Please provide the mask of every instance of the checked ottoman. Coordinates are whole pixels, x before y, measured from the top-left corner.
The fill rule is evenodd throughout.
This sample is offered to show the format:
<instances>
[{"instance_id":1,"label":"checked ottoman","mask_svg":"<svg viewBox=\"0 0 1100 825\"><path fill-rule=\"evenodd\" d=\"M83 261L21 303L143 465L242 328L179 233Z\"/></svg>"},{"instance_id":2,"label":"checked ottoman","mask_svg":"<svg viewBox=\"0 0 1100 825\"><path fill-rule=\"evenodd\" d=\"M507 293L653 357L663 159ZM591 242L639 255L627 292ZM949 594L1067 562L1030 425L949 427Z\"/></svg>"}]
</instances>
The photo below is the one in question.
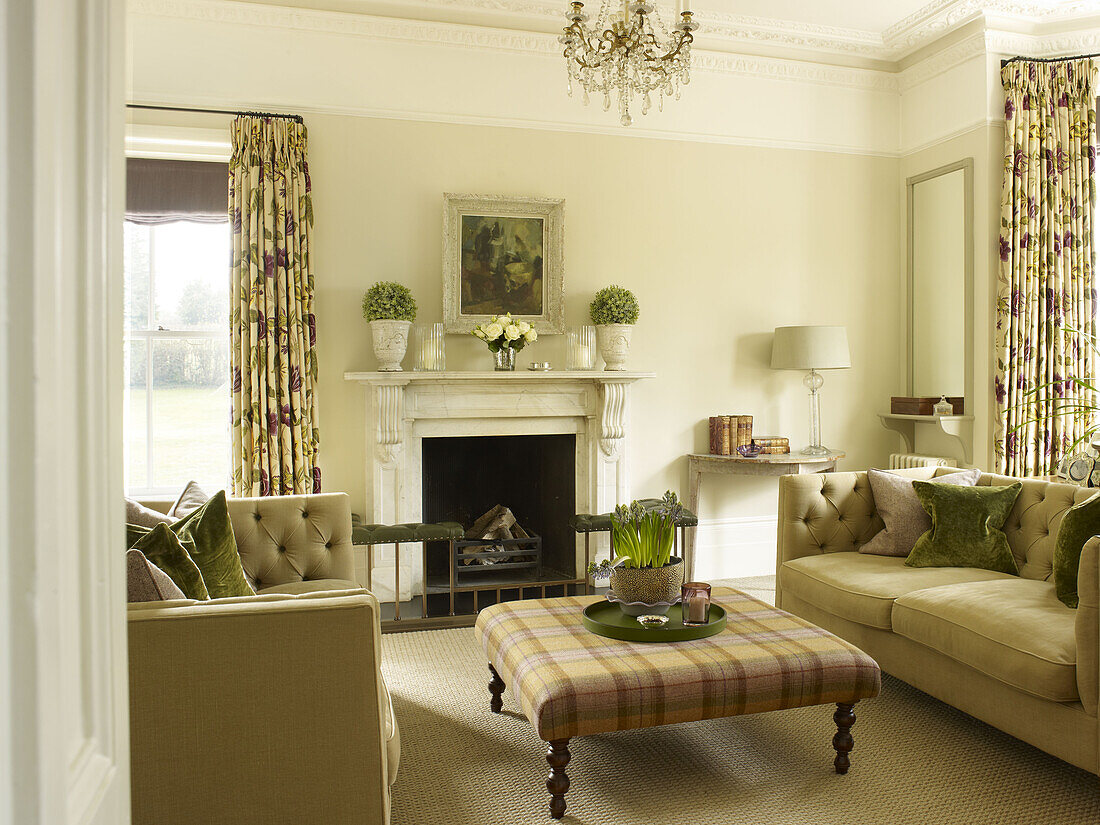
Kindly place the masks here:
<instances>
[{"instance_id":1,"label":"checked ottoman","mask_svg":"<svg viewBox=\"0 0 1100 825\"><path fill-rule=\"evenodd\" d=\"M855 702L878 695L881 675L877 663L859 649L811 623L730 588L715 587L711 598L727 610L727 628L720 634L701 640L671 643L638 643L615 640L591 633L582 625L581 610L602 597L586 596L505 602L486 608L479 615L474 628L489 661L491 710L500 713L506 684L540 737L548 743L550 811L554 819L564 816L570 739L578 736L824 704L835 704L835 772L848 772Z\"/></svg>"}]
</instances>

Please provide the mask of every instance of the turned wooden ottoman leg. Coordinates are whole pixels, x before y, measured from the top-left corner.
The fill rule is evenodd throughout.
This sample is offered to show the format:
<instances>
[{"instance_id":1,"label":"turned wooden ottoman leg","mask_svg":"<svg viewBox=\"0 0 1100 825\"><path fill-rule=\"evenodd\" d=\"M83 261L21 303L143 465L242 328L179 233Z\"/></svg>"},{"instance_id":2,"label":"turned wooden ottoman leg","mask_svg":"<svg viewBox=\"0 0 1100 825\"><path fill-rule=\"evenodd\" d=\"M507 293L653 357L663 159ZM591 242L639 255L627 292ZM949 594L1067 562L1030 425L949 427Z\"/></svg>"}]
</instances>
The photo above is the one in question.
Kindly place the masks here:
<instances>
[{"instance_id":1,"label":"turned wooden ottoman leg","mask_svg":"<svg viewBox=\"0 0 1100 825\"><path fill-rule=\"evenodd\" d=\"M506 687L504 681L502 680L492 664L488 665L491 677L488 687L491 694L491 699L490 706L493 713L500 713L502 710L502 695Z\"/></svg>"},{"instance_id":2,"label":"turned wooden ottoman leg","mask_svg":"<svg viewBox=\"0 0 1100 825\"><path fill-rule=\"evenodd\" d=\"M837 703L837 708L833 717L837 730L832 743L837 755L834 761L835 772L839 774L847 774L850 765L849 753L853 750L854 742L850 730L856 720L854 709L854 704Z\"/></svg>"},{"instance_id":3,"label":"turned wooden ottoman leg","mask_svg":"<svg viewBox=\"0 0 1100 825\"><path fill-rule=\"evenodd\" d=\"M569 738L549 741L546 758L551 768L546 784L547 788L551 795L550 810L552 818L561 820L566 810L566 804L564 796L568 790L570 782L565 770L572 757L568 748Z\"/></svg>"}]
</instances>

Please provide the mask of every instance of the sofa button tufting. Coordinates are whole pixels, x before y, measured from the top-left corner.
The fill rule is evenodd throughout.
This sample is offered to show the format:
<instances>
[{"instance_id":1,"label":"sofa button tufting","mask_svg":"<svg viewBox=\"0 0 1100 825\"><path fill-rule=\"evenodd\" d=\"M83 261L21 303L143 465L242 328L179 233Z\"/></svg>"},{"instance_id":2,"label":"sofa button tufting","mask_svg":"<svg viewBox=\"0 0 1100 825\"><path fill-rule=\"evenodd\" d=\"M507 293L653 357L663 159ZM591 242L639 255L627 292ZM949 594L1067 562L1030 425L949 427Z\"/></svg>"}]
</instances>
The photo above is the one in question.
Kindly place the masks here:
<instances>
[{"instance_id":1,"label":"sofa button tufting","mask_svg":"<svg viewBox=\"0 0 1100 825\"><path fill-rule=\"evenodd\" d=\"M333 542L329 541L325 543L325 547L327 548L331 548L332 547L332 543Z\"/></svg>"},{"instance_id":2,"label":"sofa button tufting","mask_svg":"<svg viewBox=\"0 0 1100 825\"><path fill-rule=\"evenodd\" d=\"M280 552L278 553L286 553L286 551L287 551L285 546L280 546L278 551Z\"/></svg>"},{"instance_id":3,"label":"sofa button tufting","mask_svg":"<svg viewBox=\"0 0 1100 825\"><path fill-rule=\"evenodd\" d=\"M257 521L261 520L261 516L259 513L255 513L254 516L255 520Z\"/></svg>"},{"instance_id":4,"label":"sofa button tufting","mask_svg":"<svg viewBox=\"0 0 1100 825\"><path fill-rule=\"evenodd\" d=\"M302 514L303 519L305 519L309 517L309 515L307 511L303 511Z\"/></svg>"}]
</instances>

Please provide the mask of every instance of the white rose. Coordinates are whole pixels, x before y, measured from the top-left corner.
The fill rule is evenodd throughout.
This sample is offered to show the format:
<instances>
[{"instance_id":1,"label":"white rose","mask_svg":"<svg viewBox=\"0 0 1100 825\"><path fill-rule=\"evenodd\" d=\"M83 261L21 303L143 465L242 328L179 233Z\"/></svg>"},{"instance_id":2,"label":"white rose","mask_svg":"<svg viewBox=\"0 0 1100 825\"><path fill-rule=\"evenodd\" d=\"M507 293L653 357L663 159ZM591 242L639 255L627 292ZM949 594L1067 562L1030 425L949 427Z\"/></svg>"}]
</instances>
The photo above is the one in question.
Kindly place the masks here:
<instances>
[{"instance_id":1,"label":"white rose","mask_svg":"<svg viewBox=\"0 0 1100 825\"><path fill-rule=\"evenodd\" d=\"M529 328L524 334L524 337L527 343L534 343L537 339L537 332L533 328Z\"/></svg>"},{"instance_id":2,"label":"white rose","mask_svg":"<svg viewBox=\"0 0 1100 825\"><path fill-rule=\"evenodd\" d=\"M485 339L485 333L481 327L478 326L473 329L473 335L483 340Z\"/></svg>"},{"instance_id":3,"label":"white rose","mask_svg":"<svg viewBox=\"0 0 1100 825\"><path fill-rule=\"evenodd\" d=\"M531 325L527 322L521 320L516 322L516 325L519 329L521 334L525 335L531 329Z\"/></svg>"},{"instance_id":4,"label":"white rose","mask_svg":"<svg viewBox=\"0 0 1100 825\"><path fill-rule=\"evenodd\" d=\"M504 328L504 332L509 341L514 341L521 337L522 334L516 324L510 324Z\"/></svg>"},{"instance_id":5,"label":"white rose","mask_svg":"<svg viewBox=\"0 0 1100 825\"><path fill-rule=\"evenodd\" d=\"M495 320L487 325L484 329L486 340L493 341L499 338L503 333L503 326Z\"/></svg>"}]
</instances>

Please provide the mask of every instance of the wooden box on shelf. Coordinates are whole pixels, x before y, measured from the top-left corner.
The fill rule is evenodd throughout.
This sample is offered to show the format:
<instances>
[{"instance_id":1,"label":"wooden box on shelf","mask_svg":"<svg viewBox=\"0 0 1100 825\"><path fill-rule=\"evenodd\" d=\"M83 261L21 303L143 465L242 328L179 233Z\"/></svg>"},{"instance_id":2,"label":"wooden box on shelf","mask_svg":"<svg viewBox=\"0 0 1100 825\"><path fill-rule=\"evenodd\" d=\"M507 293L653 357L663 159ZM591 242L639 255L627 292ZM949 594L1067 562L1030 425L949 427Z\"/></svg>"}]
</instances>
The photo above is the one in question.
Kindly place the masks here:
<instances>
[{"instance_id":1,"label":"wooden box on shelf","mask_svg":"<svg viewBox=\"0 0 1100 825\"><path fill-rule=\"evenodd\" d=\"M898 415L934 415L933 406L940 401L940 397L891 397L891 414ZM954 415L964 415L964 397L946 397L952 405Z\"/></svg>"}]
</instances>

